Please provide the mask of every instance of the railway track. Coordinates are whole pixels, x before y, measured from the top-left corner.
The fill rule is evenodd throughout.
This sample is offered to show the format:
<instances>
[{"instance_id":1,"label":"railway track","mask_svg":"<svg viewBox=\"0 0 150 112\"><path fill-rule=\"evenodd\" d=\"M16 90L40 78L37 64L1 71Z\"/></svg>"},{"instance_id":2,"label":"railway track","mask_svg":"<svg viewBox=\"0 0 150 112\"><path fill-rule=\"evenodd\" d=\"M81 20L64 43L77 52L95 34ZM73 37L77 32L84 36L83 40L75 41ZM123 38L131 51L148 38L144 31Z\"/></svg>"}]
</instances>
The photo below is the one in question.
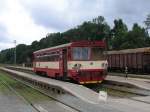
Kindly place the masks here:
<instances>
[{"instance_id":1,"label":"railway track","mask_svg":"<svg viewBox=\"0 0 150 112\"><path fill-rule=\"evenodd\" d=\"M16 78L12 77L14 78L10 80L17 80L15 82L17 83L15 84L11 84L6 80L8 80L7 78L2 76L1 74L0 77L0 85L6 88L7 88L22 100L27 104L28 104L34 109L38 112L49 112L40 106L35 104L35 101L31 101L34 99L38 99L40 100L38 96L37 98L37 93L42 94L42 96L49 98L55 102L62 108L62 107L66 109L67 110L69 110L66 112L81 112L77 109L73 108L68 105L57 100L52 97L51 97L42 91L39 90L41 89L38 89L33 86L21 81ZM24 93L25 91L27 94L22 93L19 89L25 89ZM31 92L31 88L32 89L35 91L37 92ZM11 77L7 74L6 73L7 77ZM58 106L57 108L59 108ZM30 98L31 97L33 98Z\"/></svg>"},{"instance_id":2,"label":"railway track","mask_svg":"<svg viewBox=\"0 0 150 112\"><path fill-rule=\"evenodd\" d=\"M0 84L7 88L14 93L25 102L28 104L38 112L43 112L36 107L36 105L35 107L33 103L24 96L23 96L12 87L5 81L0 79L1 84L0 82Z\"/></svg>"},{"instance_id":3,"label":"railway track","mask_svg":"<svg viewBox=\"0 0 150 112\"><path fill-rule=\"evenodd\" d=\"M150 91L145 90L137 87L133 85L129 84L122 83L113 81L104 81L100 86L99 84L95 86L95 85L92 84L92 86L86 86L89 88L97 92L99 92L99 90L103 89L108 91L108 94L117 96L118 97L122 98L122 97L137 101L141 101L139 100L137 100L131 97L138 96L138 97L141 96L146 96L150 95ZM24 71L24 69L9 67L9 69L11 69L24 72L29 73L33 75L35 75L31 70L25 69ZM147 103L149 104L149 102L144 102ZM141 102L143 102L142 100Z\"/></svg>"}]
</instances>

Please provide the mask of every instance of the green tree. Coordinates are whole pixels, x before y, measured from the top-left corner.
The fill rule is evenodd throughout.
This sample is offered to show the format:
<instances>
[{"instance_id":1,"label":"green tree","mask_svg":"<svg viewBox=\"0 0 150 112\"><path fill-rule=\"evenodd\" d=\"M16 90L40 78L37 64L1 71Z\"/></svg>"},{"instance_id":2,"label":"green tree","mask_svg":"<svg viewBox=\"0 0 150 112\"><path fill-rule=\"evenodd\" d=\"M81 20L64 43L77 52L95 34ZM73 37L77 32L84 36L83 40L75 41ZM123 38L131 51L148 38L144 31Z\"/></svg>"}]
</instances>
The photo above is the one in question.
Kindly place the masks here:
<instances>
[{"instance_id":1,"label":"green tree","mask_svg":"<svg viewBox=\"0 0 150 112\"><path fill-rule=\"evenodd\" d=\"M0 54L1 54L0 59L0 61L1 63L10 64L14 63L14 48L9 49L3 50L2 50Z\"/></svg>"},{"instance_id":2,"label":"green tree","mask_svg":"<svg viewBox=\"0 0 150 112\"><path fill-rule=\"evenodd\" d=\"M149 37L148 33L146 29L142 28L136 23L135 23L132 28L132 30L128 32L128 33L125 37L124 42L125 43L121 44L120 48L123 49L132 48L136 48L145 47L149 46Z\"/></svg>"},{"instance_id":3,"label":"green tree","mask_svg":"<svg viewBox=\"0 0 150 112\"><path fill-rule=\"evenodd\" d=\"M84 23L80 25L75 28L69 30L63 33L63 36L69 40L70 41L88 40L101 40L105 38L109 33L110 29L109 25L106 23L104 17L100 16L97 16L99 17L93 19L92 21L84 22Z\"/></svg>"},{"instance_id":4,"label":"green tree","mask_svg":"<svg viewBox=\"0 0 150 112\"><path fill-rule=\"evenodd\" d=\"M123 23L122 19L118 19L120 20L114 20L114 26L111 33L113 34L113 37L111 38L112 48L115 49L120 49L120 46L124 43L126 35L127 35L128 31L128 29L125 23Z\"/></svg>"},{"instance_id":5,"label":"green tree","mask_svg":"<svg viewBox=\"0 0 150 112\"><path fill-rule=\"evenodd\" d=\"M17 45L16 49L16 53L17 61L16 59L17 63L27 62L26 61L26 57L24 53L24 51L25 53L27 49L28 50L26 45L24 44L20 44L18 45Z\"/></svg>"}]
</instances>

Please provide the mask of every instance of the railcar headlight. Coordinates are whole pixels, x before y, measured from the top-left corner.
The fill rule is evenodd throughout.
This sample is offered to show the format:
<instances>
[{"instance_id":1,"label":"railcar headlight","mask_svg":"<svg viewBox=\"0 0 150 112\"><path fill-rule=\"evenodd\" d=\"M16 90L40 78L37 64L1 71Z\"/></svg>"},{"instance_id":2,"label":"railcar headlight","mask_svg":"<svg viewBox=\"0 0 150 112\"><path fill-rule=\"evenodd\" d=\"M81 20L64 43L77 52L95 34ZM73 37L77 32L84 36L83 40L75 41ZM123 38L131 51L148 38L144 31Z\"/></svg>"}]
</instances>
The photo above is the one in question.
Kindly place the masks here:
<instances>
[{"instance_id":1,"label":"railcar headlight","mask_svg":"<svg viewBox=\"0 0 150 112\"><path fill-rule=\"evenodd\" d=\"M105 67L105 63L102 63L102 67Z\"/></svg>"},{"instance_id":2,"label":"railcar headlight","mask_svg":"<svg viewBox=\"0 0 150 112\"><path fill-rule=\"evenodd\" d=\"M80 64L75 64L73 68L74 69L77 71L79 71L82 65Z\"/></svg>"},{"instance_id":3,"label":"railcar headlight","mask_svg":"<svg viewBox=\"0 0 150 112\"><path fill-rule=\"evenodd\" d=\"M102 65L102 68L107 68L108 66L108 64L106 63L102 63L101 67Z\"/></svg>"}]
</instances>

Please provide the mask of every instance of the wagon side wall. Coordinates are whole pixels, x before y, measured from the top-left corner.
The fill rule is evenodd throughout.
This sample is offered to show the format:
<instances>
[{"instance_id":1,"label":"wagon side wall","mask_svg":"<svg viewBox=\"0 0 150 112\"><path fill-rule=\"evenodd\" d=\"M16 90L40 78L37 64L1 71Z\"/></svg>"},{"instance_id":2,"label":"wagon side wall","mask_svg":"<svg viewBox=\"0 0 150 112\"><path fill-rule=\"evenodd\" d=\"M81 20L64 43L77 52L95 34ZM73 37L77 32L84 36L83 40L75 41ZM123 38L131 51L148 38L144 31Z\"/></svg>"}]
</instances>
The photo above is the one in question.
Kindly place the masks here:
<instances>
[{"instance_id":1,"label":"wagon side wall","mask_svg":"<svg viewBox=\"0 0 150 112\"><path fill-rule=\"evenodd\" d=\"M108 54L108 57L107 55L109 69L112 70L120 69L122 72L126 66L127 66L130 71L134 71L135 72L139 70L142 70L143 68L143 54L142 52L140 53L132 53L116 54Z\"/></svg>"}]
</instances>

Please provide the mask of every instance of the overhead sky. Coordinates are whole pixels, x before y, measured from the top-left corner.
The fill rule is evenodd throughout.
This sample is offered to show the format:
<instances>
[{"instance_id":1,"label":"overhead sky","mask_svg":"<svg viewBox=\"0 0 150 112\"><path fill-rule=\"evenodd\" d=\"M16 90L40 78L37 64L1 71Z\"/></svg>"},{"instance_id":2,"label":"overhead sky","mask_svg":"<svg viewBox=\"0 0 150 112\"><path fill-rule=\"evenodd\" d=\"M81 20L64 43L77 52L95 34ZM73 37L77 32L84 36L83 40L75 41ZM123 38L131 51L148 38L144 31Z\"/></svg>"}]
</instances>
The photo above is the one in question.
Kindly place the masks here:
<instances>
[{"instance_id":1,"label":"overhead sky","mask_svg":"<svg viewBox=\"0 0 150 112\"><path fill-rule=\"evenodd\" d=\"M47 33L60 32L62 32L81 24L82 24L82 22L91 20L96 17L100 15L104 16L106 20L110 26L113 26L113 21L118 18L122 18L127 25L131 28L134 22L135 23L136 22L144 27L143 22L149 12L150 14L150 0L0 0L0 50L12 47L14 47L13 41L16 40L18 44L30 44L35 40L39 40L44 37L45 37Z\"/></svg>"}]
</instances>

